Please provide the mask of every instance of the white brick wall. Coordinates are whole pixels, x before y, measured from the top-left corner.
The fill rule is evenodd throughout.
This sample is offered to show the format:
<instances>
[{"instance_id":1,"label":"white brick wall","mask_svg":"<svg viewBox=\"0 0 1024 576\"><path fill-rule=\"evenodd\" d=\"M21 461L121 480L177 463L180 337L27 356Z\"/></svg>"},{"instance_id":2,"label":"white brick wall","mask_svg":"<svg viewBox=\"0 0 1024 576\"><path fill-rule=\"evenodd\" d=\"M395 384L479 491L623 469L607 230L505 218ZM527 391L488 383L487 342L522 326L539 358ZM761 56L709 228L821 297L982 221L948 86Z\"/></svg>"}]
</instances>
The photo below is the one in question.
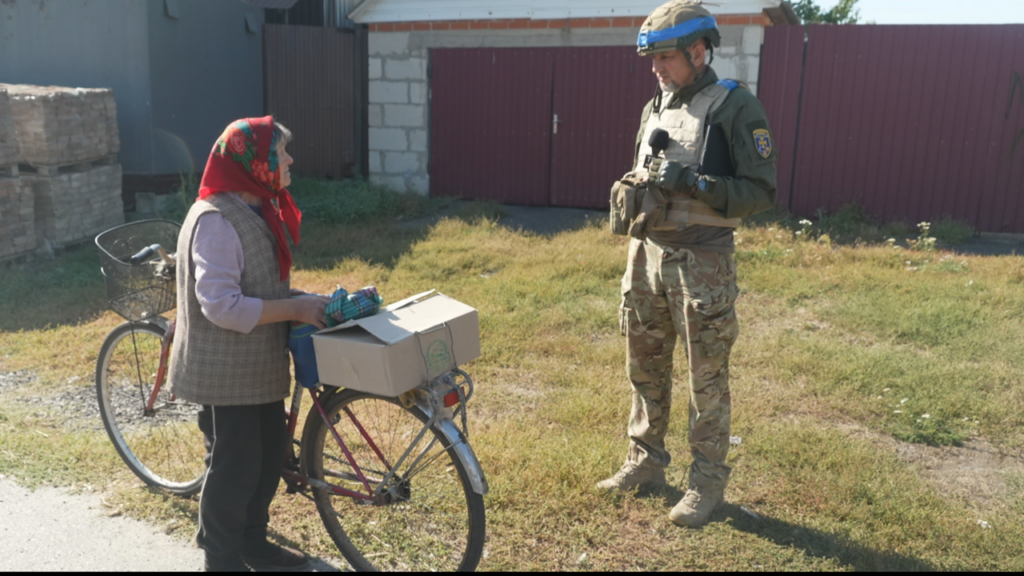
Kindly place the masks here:
<instances>
[{"instance_id":1,"label":"white brick wall","mask_svg":"<svg viewBox=\"0 0 1024 576\"><path fill-rule=\"evenodd\" d=\"M368 147L370 151L405 151L409 149L408 137L406 130L395 128L369 128Z\"/></svg>"},{"instance_id":2,"label":"white brick wall","mask_svg":"<svg viewBox=\"0 0 1024 576\"><path fill-rule=\"evenodd\" d=\"M386 172L390 174L403 173L416 173L420 168L420 163L419 159L420 155L414 152L386 152L385 157L384 168Z\"/></svg>"},{"instance_id":3,"label":"white brick wall","mask_svg":"<svg viewBox=\"0 0 1024 576\"><path fill-rule=\"evenodd\" d=\"M420 128L424 126L426 121L426 107L422 105L392 105L384 104L384 126L395 127L401 127Z\"/></svg>"},{"instance_id":4,"label":"white brick wall","mask_svg":"<svg viewBox=\"0 0 1024 576\"><path fill-rule=\"evenodd\" d=\"M409 86L407 82L377 81L370 81L368 86L369 98L369 103L409 103Z\"/></svg>"}]
</instances>

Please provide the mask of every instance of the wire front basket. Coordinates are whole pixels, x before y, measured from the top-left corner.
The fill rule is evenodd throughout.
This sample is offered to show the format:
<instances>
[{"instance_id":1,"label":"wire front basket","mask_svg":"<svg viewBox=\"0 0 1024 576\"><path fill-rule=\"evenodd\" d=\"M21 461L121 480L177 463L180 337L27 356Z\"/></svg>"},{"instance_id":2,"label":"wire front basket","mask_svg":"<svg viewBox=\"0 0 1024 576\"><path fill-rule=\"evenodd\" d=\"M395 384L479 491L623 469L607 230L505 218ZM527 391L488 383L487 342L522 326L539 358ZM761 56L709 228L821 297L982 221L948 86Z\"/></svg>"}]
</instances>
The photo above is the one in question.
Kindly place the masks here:
<instances>
[{"instance_id":1,"label":"wire front basket","mask_svg":"<svg viewBox=\"0 0 1024 576\"><path fill-rule=\"evenodd\" d=\"M176 283L172 266L167 266L159 252L154 253L148 260L135 265L131 263L132 257L151 245L158 244L169 253L175 251L180 224L169 220L145 220L122 225L100 233L94 240L99 249L108 300L111 309L129 321L138 321L155 316L174 308L176 304Z\"/></svg>"}]
</instances>

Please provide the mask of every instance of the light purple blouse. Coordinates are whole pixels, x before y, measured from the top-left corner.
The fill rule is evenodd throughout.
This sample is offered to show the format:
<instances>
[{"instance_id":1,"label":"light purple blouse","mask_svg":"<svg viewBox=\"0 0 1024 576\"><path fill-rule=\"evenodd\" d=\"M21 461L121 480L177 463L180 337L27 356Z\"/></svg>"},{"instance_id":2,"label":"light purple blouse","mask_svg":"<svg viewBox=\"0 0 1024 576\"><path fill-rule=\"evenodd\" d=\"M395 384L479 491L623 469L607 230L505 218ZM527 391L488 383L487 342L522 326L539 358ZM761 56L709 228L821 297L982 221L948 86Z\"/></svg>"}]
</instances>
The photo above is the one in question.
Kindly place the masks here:
<instances>
[{"instance_id":1,"label":"light purple blouse","mask_svg":"<svg viewBox=\"0 0 1024 576\"><path fill-rule=\"evenodd\" d=\"M192 249L192 257L195 264L196 294L203 315L218 327L247 334L255 327L262 313L263 303L262 299L243 296L240 285L241 275L245 266L241 242L233 226L218 211L203 214L197 221ZM235 200L244 203L236 193L225 193Z\"/></svg>"}]
</instances>

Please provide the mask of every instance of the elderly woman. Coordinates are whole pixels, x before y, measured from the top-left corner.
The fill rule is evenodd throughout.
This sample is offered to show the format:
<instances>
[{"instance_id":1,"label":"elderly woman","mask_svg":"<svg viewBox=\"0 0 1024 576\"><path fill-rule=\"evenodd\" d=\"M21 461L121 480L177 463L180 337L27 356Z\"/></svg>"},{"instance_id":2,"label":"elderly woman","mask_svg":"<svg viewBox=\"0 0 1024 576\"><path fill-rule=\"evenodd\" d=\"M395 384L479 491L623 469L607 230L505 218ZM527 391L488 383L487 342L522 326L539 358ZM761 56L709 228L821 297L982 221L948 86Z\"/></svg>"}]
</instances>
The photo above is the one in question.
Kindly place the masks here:
<instances>
[{"instance_id":1,"label":"elderly woman","mask_svg":"<svg viewBox=\"0 0 1024 576\"><path fill-rule=\"evenodd\" d=\"M198 198L187 215L177 242L177 324L169 375L172 393L202 406L198 419L207 447L207 472L201 496L197 543L204 551L207 571L300 570L309 566L303 553L267 541L268 509L277 489L288 444L284 403L290 388L288 345L289 320L324 326L326 296L290 297L306 293L289 288L291 257L284 228L298 244L301 215L288 192L292 159L284 148L292 137L289 131L269 117L238 120L227 127L214 146L203 175Z\"/></svg>"}]
</instances>

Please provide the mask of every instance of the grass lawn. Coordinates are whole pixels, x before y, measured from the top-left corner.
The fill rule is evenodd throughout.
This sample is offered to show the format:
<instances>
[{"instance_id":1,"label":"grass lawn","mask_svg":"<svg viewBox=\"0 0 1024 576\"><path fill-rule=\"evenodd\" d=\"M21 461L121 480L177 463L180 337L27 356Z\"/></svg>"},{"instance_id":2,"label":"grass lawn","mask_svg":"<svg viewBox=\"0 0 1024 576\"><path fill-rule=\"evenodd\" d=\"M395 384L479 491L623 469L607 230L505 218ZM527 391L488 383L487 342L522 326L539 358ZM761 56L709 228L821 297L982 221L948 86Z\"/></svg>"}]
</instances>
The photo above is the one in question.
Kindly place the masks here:
<instances>
[{"instance_id":1,"label":"grass lawn","mask_svg":"<svg viewBox=\"0 0 1024 576\"><path fill-rule=\"evenodd\" d=\"M427 228L400 227L392 218L342 226L310 219L296 253L293 286L330 294L338 283L351 290L373 283L389 303L431 287L479 309L483 356L466 366L478 385L469 413L471 441L488 477L486 570L1024 570L1024 323L1024 256L965 256L919 244L883 241L893 230L875 230L877 241L853 241L857 231L835 218L810 226L769 219L747 223L737 232L741 334L732 356L733 431L739 442L728 455L734 470L725 505L701 531L677 528L666 517L683 492L687 465L685 401L678 401L667 445L674 457L668 490L625 495L598 494L592 486L616 470L625 455L629 392L616 316L628 242L597 225L548 237L513 231L469 212ZM185 539L195 534L197 500L164 496L144 488L123 466L103 432L92 394L94 363L101 341L121 319L107 310L95 249L87 246L51 261L0 267L0 472L29 485L43 483L104 491L109 506L129 515L153 520ZM315 555L337 557L311 503L282 493L273 506L273 533ZM677 346L676 374L684 375L685 357Z\"/></svg>"}]
</instances>

